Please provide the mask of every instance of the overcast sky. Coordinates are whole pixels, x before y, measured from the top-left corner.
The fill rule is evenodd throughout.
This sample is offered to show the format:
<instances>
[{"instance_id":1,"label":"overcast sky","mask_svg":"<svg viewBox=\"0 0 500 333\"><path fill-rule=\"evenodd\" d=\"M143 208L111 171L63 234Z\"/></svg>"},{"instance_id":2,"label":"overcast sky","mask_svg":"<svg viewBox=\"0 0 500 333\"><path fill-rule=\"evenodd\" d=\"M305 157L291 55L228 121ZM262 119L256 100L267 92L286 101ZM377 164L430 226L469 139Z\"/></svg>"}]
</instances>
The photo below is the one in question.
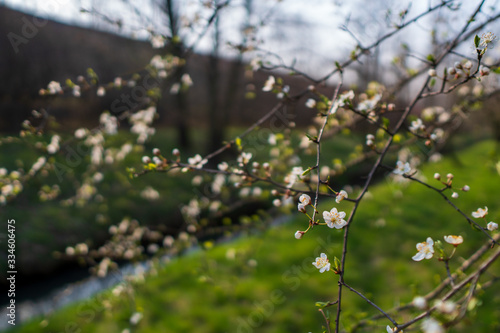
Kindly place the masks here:
<instances>
[{"instance_id":1,"label":"overcast sky","mask_svg":"<svg viewBox=\"0 0 500 333\"><path fill-rule=\"evenodd\" d=\"M318 72L325 66L331 66L334 60L343 60L357 43L348 33L339 29L349 16L351 29L364 45L368 45L390 29L390 20L385 20L389 10L393 22L397 19L400 12L407 8L411 1L403 0L383 0L379 1L359 0L282 0L253 0L255 9L251 24L256 23L265 17L271 17L257 35L266 41L261 48L280 54L289 64L295 58L299 67L306 71ZM66 23L112 31L131 37L146 39L148 34L146 29L151 28L160 33L165 33L164 26L165 19L162 13L151 6L152 0L8 0L0 0L1 3L28 13L61 21ZM429 36L438 19L451 30L460 28L464 20L458 25L452 23L470 15L471 11L480 1L464 1L461 10L453 13L446 9L442 9L437 16L426 18L400 36L400 41L409 43L414 50L420 50L424 56L429 43ZM245 12L242 5L243 0L233 0L231 7L226 9L221 18L220 23L223 39L237 44L241 39L240 28L245 19ZM201 8L199 0L182 0L180 7L181 13L190 21L197 15L208 17L211 12ZM442 0L419 0L412 3L408 15L411 18L426 10L430 6ZM82 8L89 10L95 8L101 13L112 19L122 19L125 24L120 30L103 21L99 16L80 12ZM198 47L198 52L209 52L212 46L210 32ZM394 50L399 48L398 42L382 46L382 50ZM488 0L484 7L487 11L492 12L489 8L496 6L498 0ZM183 37L189 41L195 34L186 32ZM394 52L385 52L385 57L392 57ZM229 48L225 48L225 56L230 54Z\"/></svg>"}]
</instances>

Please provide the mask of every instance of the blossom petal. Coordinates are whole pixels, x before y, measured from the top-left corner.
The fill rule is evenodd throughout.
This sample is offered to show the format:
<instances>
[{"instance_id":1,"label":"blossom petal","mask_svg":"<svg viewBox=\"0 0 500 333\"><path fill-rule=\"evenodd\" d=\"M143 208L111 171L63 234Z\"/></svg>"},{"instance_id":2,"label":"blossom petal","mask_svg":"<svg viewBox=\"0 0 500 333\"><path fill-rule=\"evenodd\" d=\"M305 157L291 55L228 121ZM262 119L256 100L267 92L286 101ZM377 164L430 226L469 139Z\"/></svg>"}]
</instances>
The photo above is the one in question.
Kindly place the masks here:
<instances>
[{"instance_id":1,"label":"blossom petal","mask_svg":"<svg viewBox=\"0 0 500 333\"><path fill-rule=\"evenodd\" d=\"M415 261L420 261L424 259L425 258L425 254L423 252L419 252L411 258Z\"/></svg>"}]
</instances>

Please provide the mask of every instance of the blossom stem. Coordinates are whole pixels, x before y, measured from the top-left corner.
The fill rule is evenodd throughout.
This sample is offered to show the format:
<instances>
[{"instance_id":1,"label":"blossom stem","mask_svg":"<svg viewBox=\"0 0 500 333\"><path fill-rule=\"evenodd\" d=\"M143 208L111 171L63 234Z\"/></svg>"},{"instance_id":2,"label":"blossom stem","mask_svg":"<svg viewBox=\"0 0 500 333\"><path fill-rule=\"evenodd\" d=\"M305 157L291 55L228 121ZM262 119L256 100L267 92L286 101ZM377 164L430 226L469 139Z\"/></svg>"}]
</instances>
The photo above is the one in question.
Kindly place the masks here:
<instances>
[{"instance_id":1,"label":"blossom stem","mask_svg":"<svg viewBox=\"0 0 500 333\"><path fill-rule=\"evenodd\" d=\"M379 311L386 317L388 318L395 327L398 327L398 325L396 321L388 314L382 309L373 302L366 297L361 293L344 282L340 282L341 284L362 298L369 304L375 308Z\"/></svg>"}]
</instances>

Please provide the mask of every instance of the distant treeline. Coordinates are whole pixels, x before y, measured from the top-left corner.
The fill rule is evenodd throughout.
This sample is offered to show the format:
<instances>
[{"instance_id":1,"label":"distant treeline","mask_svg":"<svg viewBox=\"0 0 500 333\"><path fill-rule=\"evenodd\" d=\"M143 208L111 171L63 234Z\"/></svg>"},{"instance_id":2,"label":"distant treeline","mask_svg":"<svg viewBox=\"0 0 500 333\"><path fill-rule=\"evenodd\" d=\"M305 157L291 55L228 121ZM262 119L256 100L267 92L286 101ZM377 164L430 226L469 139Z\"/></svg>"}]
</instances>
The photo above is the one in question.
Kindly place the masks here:
<instances>
[{"instance_id":1,"label":"distant treeline","mask_svg":"<svg viewBox=\"0 0 500 333\"><path fill-rule=\"evenodd\" d=\"M43 108L55 116L70 130L83 125L92 126L97 124L99 113L110 108L114 100L120 100L127 90L110 89L104 97L97 97L95 89L83 92L80 98L72 97L69 93L64 96L39 96L39 90L46 87L49 82L53 80L63 83L70 78L74 83L79 75L85 75L88 68L92 68L102 83L112 82L116 76L128 78L134 73L142 71L153 56L161 51L153 49L149 42L133 40L110 33L72 26L38 18L0 6L0 122L0 132L18 131L23 120L28 118L32 110ZM251 76L243 75L247 65L238 64L240 73L236 80L233 74L235 62L230 60L218 59L217 63L219 88L217 91L220 104L229 109L227 118L229 124L249 124L267 112L278 101L273 94L261 92L261 88L269 73L256 72ZM214 63L209 56L194 54L187 61L187 71L195 82L188 94L187 116L191 126L207 126L209 118L209 103L213 76L209 75L209 66ZM157 124L174 126L179 113L166 85L158 111L160 116ZM288 77L285 82L291 85L293 93L303 88L308 84L298 77ZM291 108L288 112L295 114L294 119L298 124L306 124L311 115L312 110L304 110L297 115ZM247 99L249 92L257 97L251 100ZM231 103L224 102L229 98Z\"/></svg>"}]
</instances>

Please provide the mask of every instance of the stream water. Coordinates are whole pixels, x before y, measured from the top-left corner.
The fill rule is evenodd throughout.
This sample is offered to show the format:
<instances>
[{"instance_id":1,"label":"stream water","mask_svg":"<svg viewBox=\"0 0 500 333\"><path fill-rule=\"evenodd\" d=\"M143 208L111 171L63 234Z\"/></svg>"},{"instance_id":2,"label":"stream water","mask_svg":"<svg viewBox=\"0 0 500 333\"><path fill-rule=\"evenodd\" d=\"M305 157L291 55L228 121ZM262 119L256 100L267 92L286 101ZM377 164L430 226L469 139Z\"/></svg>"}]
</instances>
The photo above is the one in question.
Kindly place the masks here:
<instances>
[{"instance_id":1,"label":"stream water","mask_svg":"<svg viewBox=\"0 0 500 333\"><path fill-rule=\"evenodd\" d=\"M26 300L16 304L16 325L35 317L48 314L64 306L74 302L87 299L104 290L112 287L123 281L126 276L135 275L146 272L150 269L150 264L147 260L143 262L123 265L117 270L110 272L105 278L100 278L92 276L75 283L70 283L64 286L51 291L49 295L43 297L36 300ZM6 320L0 320L0 330L4 330L10 326ZM2 318L6 318L6 307L2 305Z\"/></svg>"},{"instance_id":2,"label":"stream water","mask_svg":"<svg viewBox=\"0 0 500 333\"><path fill-rule=\"evenodd\" d=\"M38 316L46 315L62 307L75 302L85 300L93 296L102 291L112 287L123 281L126 276L134 276L148 271L151 267L149 260L132 264L128 263L111 272L105 278L99 278L94 276L88 277L80 281L67 284L61 287L53 289L49 294L34 300L30 299L16 303L16 325ZM290 221L291 215L283 215L271 221L271 226L275 226ZM218 244L230 242L240 237L237 233L232 236L222 238L216 241ZM4 330L11 326L5 320L0 320L0 330ZM193 246L187 251L182 254L186 255L200 250L198 246ZM6 306L2 306L1 318L7 318L7 313ZM164 256L161 261L162 263L169 262L172 257Z\"/></svg>"}]
</instances>

